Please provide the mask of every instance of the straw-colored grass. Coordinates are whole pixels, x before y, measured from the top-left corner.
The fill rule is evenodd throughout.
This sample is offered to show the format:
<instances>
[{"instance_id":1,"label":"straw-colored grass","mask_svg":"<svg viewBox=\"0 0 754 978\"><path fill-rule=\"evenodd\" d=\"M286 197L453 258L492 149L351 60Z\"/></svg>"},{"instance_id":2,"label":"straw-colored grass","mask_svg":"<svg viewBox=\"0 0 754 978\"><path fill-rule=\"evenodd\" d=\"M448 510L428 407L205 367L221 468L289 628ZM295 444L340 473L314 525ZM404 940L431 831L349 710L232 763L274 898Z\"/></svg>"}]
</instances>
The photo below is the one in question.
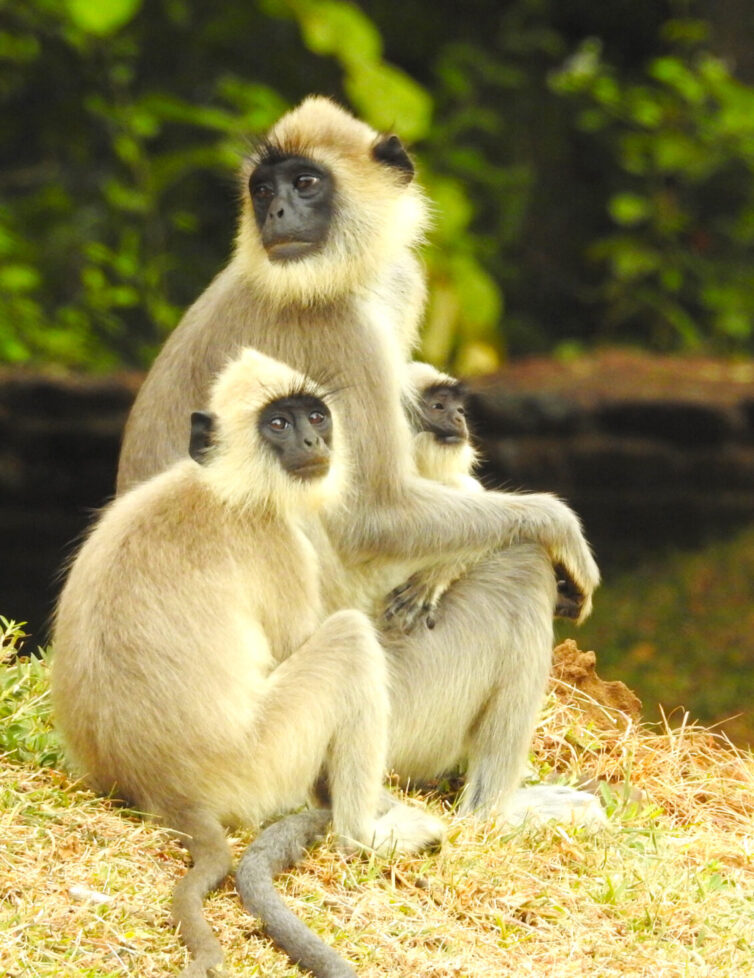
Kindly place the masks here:
<instances>
[{"instance_id":1,"label":"straw-colored grass","mask_svg":"<svg viewBox=\"0 0 754 978\"><path fill-rule=\"evenodd\" d=\"M533 750L534 768L541 774L596 777L614 786L603 791L610 816L608 827L592 835L571 825L512 831L492 823L454 817L441 790L422 800L448 819L448 840L438 855L396 861L345 859L326 843L278 883L293 909L352 962L362 978L487 978L537 976L754 976L754 760L715 734L687 723L677 728L641 728L605 710L603 725L590 720L581 694L563 700L553 690L546 701ZM7 752L0 764L0 974L13 978L166 976L177 972L187 956L168 920L170 890L187 863L183 849L162 830L74 785L62 772L18 759L46 722L45 667L5 667L16 679L0 688L0 722L17 732L2 744ZM265 939L240 905L231 880L206 901L206 912L225 950L228 976L293 976L299 974ZM250 837L233 840L238 854Z\"/></svg>"}]
</instances>

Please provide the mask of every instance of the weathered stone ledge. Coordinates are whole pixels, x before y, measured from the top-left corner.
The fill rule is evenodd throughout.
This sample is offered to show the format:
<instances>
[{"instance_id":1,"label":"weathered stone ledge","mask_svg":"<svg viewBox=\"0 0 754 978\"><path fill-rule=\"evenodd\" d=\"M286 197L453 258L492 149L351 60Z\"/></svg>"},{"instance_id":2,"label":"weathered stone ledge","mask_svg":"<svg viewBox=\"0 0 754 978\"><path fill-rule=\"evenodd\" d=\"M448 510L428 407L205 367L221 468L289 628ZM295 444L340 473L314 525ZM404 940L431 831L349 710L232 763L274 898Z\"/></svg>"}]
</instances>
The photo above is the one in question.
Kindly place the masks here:
<instances>
[{"instance_id":1,"label":"weathered stone ledge","mask_svg":"<svg viewBox=\"0 0 754 978\"><path fill-rule=\"evenodd\" d=\"M754 517L754 365L612 353L563 364L539 358L520 362L494 376L473 381L472 414L474 429L486 461L481 474L486 485L557 492L578 510L603 565L662 545L692 543ZM55 574L94 511L112 495L121 430L142 375L122 374L104 378L55 376L7 370L0 373L0 528L3 558L0 564L0 613L30 620L37 636L55 595Z\"/></svg>"}]
</instances>

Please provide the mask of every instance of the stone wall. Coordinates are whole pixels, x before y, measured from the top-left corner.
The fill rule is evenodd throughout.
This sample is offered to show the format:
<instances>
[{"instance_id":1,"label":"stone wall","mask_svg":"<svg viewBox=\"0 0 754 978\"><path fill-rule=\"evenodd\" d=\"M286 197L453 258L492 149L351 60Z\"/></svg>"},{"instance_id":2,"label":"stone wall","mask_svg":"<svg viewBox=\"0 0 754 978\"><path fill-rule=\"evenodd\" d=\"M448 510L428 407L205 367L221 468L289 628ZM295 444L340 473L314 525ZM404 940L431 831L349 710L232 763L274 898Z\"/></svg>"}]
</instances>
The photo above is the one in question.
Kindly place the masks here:
<instances>
[{"instance_id":1,"label":"stone wall","mask_svg":"<svg viewBox=\"0 0 754 978\"><path fill-rule=\"evenodd\" d=\"M472 412L485 459L481 473L485 485L556 491L580 513L602 564L626 563L651 549L668 545L693 545L754 518L754 365L662 358L613 353L561 365L545 360L531 360L473 384Z\"/></svg>"},{"instance_id":2,"label":"stone wall","mask_svg":"<svg viewBox=\"0 0 754 978\"><path fill-rule=\"evenodd\" d=\"M602 565L631 559L659 545L692 543L754 517L754 367L702 361L666 360L623 354L610 354L562 365L548 360L527 360L472 385L472 421L486 460L481 474L487 486L555 491L568 500L581 515ZM7 371L0 375L0 614L29 621L36 640L43 641L44 624L56 594L55 575L96 508L112 496L120 432L141 377L127 374L102 379L60 377Z\"/></svg>"},{"instance_id":3,"label":"stone wall","mask_svg":"<svg viewBox=\"0 0 754 978\"><path fill-rule=\"evenodd\" d=\"M115 377L105 379L56 377L6 371L0 375L0 558L0 615L28 621L37 641L41 641L57 589L56 576L74 544L90 522L92 512L112 496L121 431L140 378Z\"/></svg>"}]
</instances>

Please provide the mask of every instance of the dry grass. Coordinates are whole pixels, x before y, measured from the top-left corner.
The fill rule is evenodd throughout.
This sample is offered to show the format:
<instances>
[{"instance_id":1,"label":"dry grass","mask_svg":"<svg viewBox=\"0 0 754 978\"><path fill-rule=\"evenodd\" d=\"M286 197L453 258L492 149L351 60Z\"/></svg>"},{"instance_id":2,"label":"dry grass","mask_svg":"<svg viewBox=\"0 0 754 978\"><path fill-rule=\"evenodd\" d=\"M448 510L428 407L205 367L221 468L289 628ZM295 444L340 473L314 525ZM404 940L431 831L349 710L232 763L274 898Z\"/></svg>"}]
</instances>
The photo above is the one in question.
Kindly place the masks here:
<instances>
[{"instance_id":1,"label":"dry grass","mask_svg":"<svg viewBox=\"0 0 754 978\"><path fill-rule=\"evenodd\" d=\"M537 771L600 777L615 787L605 791L610 827L593 835L567 825L516 831L447 815L450 836L440 855L397 862L345 860L325 844L279 883L293 908L355 965L362 978L545 976L754 976L754 761L712 732L686 724L677 729L647 729L609 720L602 729L587 721L578 696L567 703L549 695L533 750ZM62 773L7 759L0 763L1 812L0 817L0 974L13 978L137 975L146 978L175 974L186 955L167 920L170 891L186 862L182 849L161 830L72 785ZM207 901L207 913L226 950L227 975L277 978L299 974L259 933L228 882ZM106 895L110 901L100 904L71 896L71 887ZM448 798L439 792L426 800L436 811L449 808ZM249 837L234 840L239 853ZM643 802L629 801L639 788Z\"/></svg>"}]
</instances>

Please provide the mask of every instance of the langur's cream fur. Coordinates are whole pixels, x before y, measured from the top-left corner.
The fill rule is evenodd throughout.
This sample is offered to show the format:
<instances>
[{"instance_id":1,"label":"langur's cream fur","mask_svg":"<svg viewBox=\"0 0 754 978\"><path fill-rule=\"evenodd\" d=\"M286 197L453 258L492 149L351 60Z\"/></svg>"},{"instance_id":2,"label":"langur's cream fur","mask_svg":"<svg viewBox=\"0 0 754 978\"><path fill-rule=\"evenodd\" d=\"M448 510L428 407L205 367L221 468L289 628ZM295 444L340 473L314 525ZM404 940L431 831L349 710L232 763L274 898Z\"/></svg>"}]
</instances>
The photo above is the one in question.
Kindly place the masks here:
<instances>
[{"instance_id":1,"label":"langur's cream fur","mask_svg":"<svg viewBox=\"0 0 754 978\"><path fill-rule=\"evenodd\" d=\"M414 457L419 475L447 486L474 492L483 490L481 485L472 475L477 459L477 454L469 439L452 444L442 443L429 431L417 431L414 436ZM455 387L458 383L457 379L422 361L413 361L407 367L406 388L409 402L418 403L429 388L440 386Z\"/></svg>"},{"instance_id":2,"label":"langur's cream fur","mask_svg":"<svg viewBox=\"0 0 754 978\"><path fill-rule=\"evenodd\" d=\"M477 455L470 441L448 445L439 443L433 434L425 431L416 433L414 440L414 448L417 470L421 476L450 487L476 492L482 491L482 486L471 474L476 463Z\"/></svg>"},{"instance_id":3,"label":"langur's cream fur","mask_svg":"<svg viewBox=\"0 0 754 978\"><path fill-rule=\"evenodd\" d=\"M391 594L383 614L387 621L393 621L393 627L413 628L420 619L433 624L436 610L444 594L452 584L466 573L468 562L462 559L454 558L444 562L439 562L414 574L402 585L396 599ZM471 474L477 461L477 454L469 439L454 443L441 442L431 431L419 430L414 435L413 448L417 471L420 476L448 487L468 492L483 492L483 486ZM421 402L430 388L441 386L453 388L459 383L455 378L442 372L426 362L414 361L408 365L406 380L406 396L412 416L418 424L421 417Z\"/></svg>"},{"instance_id":4,"label":"langur's cream fur","mask_svg":"<svg viewBox=\"0 0 754 978\"><path fill-rule=\"evenodd\" d=\"M381 135L325 97L311 96L282 118L269 132L264 143L286 154L305 157L328 168L335 178L334 227L323 249L298 261L271 262L256 232L250 195L244 192L234 262L275 309L294 303L304 305L328 302L378 280L385 267L396 261L415 266L414 250L422 241L429 222L428 209L423 193L415 182L407 186L391 168L375 166L370 155ZM242 169L242 190L244 190L260 156L253 154Z\"/></svg>"},{"instance_id":5,"label":"langur's cream fur","mask_svg":"<svg viewBox=\"0 0 754 978\"><path fill-rule=\"evenodd\" d=\"M584 615L600 577L576 514L555 496L452 488L418 475L414 439L404 407L407 366L424 301L425 283L415 254L427 224L427 207L420 189L371 154L376 132L327 100L313 97L285 115L267 136L270 143L328 166L334 184L335 214L321 250L296 260L269 262L247 192L253 157L243 171L241 210L234 257L188 311L161 352L139 394L126 429L119 472L119 492L166 467L184 451L187 411L205 404L212 378L239 346L251 346L336 390L347 457L347 495L306 520L306 530L322 569L320 580L326 611L357 608L372 615L390 590L416 572L458 561L469 569L441 598L435 630L419 627L409 634L381 636L390 675L391 711L388 763L406 780L437 776L460 764L468 771L464 810L504 811L515 791L549 672L552 646L552 615L556 599L553 563L561 563L584 596Z\"/></svg>"},{"instance_id":6,"label":"langur's cream fur","mask_svg":"<svg viewBox=\"0 0 754 978\"><path fill-rule=\"evenodd\" d=\"M438 820L397 805L386 816L377 814L386 759L389 706L386 658L369 621L359 611L343 610L324 617L318 554L303 529L343 482L335 418L333 435L334 473L318 487L285 473L258 433L259 412L275 399L307 393L326 401L327 395L300 373L257 351L249 350L227 366L212 388L209 404L216 417L211 443L201 465L187 458L115 500L103 513L72 565L57 608L53 640L52 690L55 718L71 758L98 791L115 793L185 835L195 864L176 889L173 912L194 958L184 976L201 976L220 962L221 952L202 915L201 898L229 872L230 856L223 825L252 824L305 803L320 772L328 772L335 832L344 843L407 852L437 840L443 829Z\"/></svg>"},{"instance_id":7,"label":"langur's cream fur","mask_svg":"<svg viewBox=\"0 0 754 978\"><path fill-rule=\"evenodd\" d=\"M303 482L291 477L278 465L260 465L260 460L270 452L259 433L256 422L263 407L281 390L323 398L323 392L312 380L254 349L245 349L239 358L228 365L214 385L208 408L217 417L218 443L207 464L199 470L207 486L230 506L251 506L297 519L308 509L320 509L346 491L346 449L343 445L334 452L329 471L324 478ZM334 439L338 439L341 423L337 416L337 406L331 402L329 407L333 417ZM256 384L249 384L249 377L259 378Z\"/></svg>"}]
</instances>

